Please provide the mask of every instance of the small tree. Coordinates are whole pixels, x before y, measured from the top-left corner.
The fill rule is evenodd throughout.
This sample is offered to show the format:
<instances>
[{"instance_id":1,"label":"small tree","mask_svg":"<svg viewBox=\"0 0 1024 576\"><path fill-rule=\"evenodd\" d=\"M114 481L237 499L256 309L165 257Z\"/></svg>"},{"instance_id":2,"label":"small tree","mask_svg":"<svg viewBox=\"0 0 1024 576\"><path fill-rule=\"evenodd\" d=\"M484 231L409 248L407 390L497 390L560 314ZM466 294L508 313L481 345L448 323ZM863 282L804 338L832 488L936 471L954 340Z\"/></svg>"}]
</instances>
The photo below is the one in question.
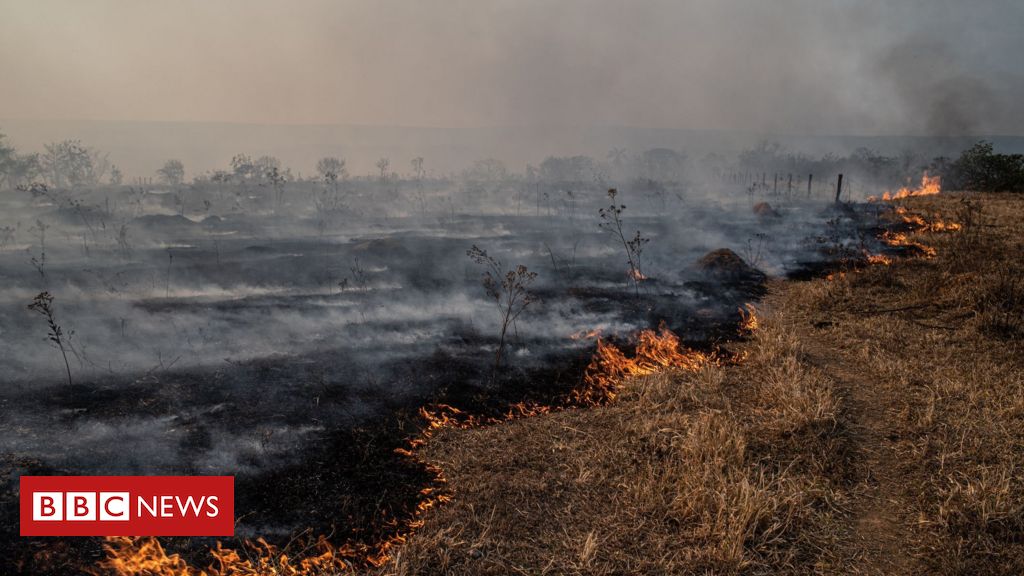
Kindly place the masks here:
<instances>
[{"instance_id":1,"label":"small tree","mask_svg":"<svg viewBox=\"0 0 1024 576\"><path fill-rule=\"evenodd\" d=\"M44 152L40 160L42 168L48 177L51 184L59 188L94 183L97 170L95 163L95 155L78 140L66 140L59 142L51 143L44 145Z\"/></svg>"},{"instance_id":2,"label":"small tree","mask_svg":"<svg viewBox=\"0 0 1024 576\"><path fill-rule=\"evenodd\" d=\"M242 182L248 181L254 179L257 175L258 170L251 157L245 154L234 155L230 163L232 171L232 175L235 180Z\"/></svg>"},{"instance_id":3,"label":"small tree","mask_svg":"<svg viewBox=\"0 0 1024 576\"><path fill-rule=\"evenodd\" d=\"M624 247L629 268L629 276L633 284L636 297L639 298L639 292L640 282L646 279L641 267L642 254L645 246L651 239L642 236L638 229L631 240L624 236L622 214L626 208L626 205L616 204L617 189L609 189L607 194L612 203L609 207L598 209L601 220L600 227L611 233Z\"/></svg>"},{"instance_id":4,"label":"small tree","mask_svg":"<svg viewBox=\"0 0 1024 576\"><path fill-rule=\"evenodd\" d=\"M123 182L123 174L119 168L115 165L112 165L111 168L109 181L112 186L121 186Z\"/></svg>"},{"instance_id":5,"label":"small tree","mask_svg":"<svg viewBox=\"0 0 1024 576\"><path fill-rule=\"evenodd\" d=\"M529 291L529 285L537 278L537 273L529 271L526 266L521 264L512 269L506 270L500 261L490 256L485 250L473 245L467 254L473 262L485 268L482 277L482 283L488 296L495 301L501 316L501 325L498 348L495 355L494 374L499 369L504 352L508 330L527 307L536 299L534 294Z\"/></svg>"},{"instance_id":6,"label":"small tree","mask_svg":"<svg viewBox=\"0 0 1024 576\"><path fill-rule=\"evenodd\" d=\"M376 162L376 166L380 172L380 180L382 183L386 182L387 176L387 172L390 165L390 160L387 158L381 158Z\"/></svg>"},{"instance_id":7,"label":"small tree","mask_svg":"<svg viewBox=\"0 0 1024 576\"><path fill-rule=\"evenodd\" d=\"M167 161L164 166L156 171L159 178L168 185L173 186L181 185L184 180L185 172L183 164L180 160L173 159Z\"/></svg>"},{"instance_id":8,"label":"small tree","mask_svg":"<svg viewBox=\"0 0 1024 576\"><path fill-rule=\"evenodd\" d=\"M53 307L53 296L48 292L45 291L40 293L34 298L32 303L28 305L28 309L41 315L46 319L48 330L48 339L57 346L61 353L65 365L68 383L71 386L72 380L69 363L65 348L65 340L63 331L60 325L57 324Z\"/></svg>"},{"instance_id":9,"label":"small tree","mask_svg":"<svg viewBox=\"0 0 1024 576\"><path fill-rule=\"evenodd\" d=\"M347 176L346 164L345 160L335 157L324 157L317 162L316 169L324 183L330 185L334 185L339 180L344 180Z\"/></svg>"},{"instance_id":10,"label":"small tree","mask_svg":"<svg viewBox=\"0 0 1024 576\"><path fill-rule=\"evenodd\" d=\"M265 172L265 177L272 187L275 194L276 202L279 206L283 203L284 189L287 179L287 173L283 172L276 166L272 166Z\"/></svg>"},{"instance_id":11,"label":"small tree","mask_svg":"<svg viewBox=\"0 0 1024 576\"><path fill-rule=\"evenodd\" d=\"M416 157L411 160L411 165L413 169L416 180L421 180L425 177L424 161L424 157Z\"/></svg>"},{"instance_id":12,"label":"small tree","mask_svg":"<svg viewBox=\"0 0 1024 576\"><path fill-rule=\"evenodd\" d=\"M423 180L426 174L423 157L416 157L411 160L411 165L413 169L416 180L416 191L419 207L421 214L425 215L426 211L426 205L424 193Z\"/></svg>"}]
</instances>

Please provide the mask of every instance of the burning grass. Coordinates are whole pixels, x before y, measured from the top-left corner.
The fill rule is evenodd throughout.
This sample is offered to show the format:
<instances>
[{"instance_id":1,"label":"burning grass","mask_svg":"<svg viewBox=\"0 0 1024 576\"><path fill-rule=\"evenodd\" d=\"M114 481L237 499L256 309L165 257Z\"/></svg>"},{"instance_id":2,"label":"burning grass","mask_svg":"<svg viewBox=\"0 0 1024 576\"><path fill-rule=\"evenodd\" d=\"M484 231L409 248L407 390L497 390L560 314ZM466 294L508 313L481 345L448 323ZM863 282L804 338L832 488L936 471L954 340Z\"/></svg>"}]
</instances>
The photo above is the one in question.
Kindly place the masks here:
<instances>
[{"instance_id":1,"label":"burning grass","mask_svg":"<svg viewBox=\"0 0 1024 576\"><path fill-rule=\"evenodd\" d=\"M1019 447L1024 440L1021 422L1024 363L1022 354L1024 305L1020 288L1024 201L1007 195L913 198L898 215L914 221L914 214L937 214L955 220L938 227L919 222L905 238L934 247L934 258L903 261L792 290L793 331L805 341L815 343L808 358L831 368L844 390L851 424L855 429L849 524L863 524L886 536L868 538L874 550L855 544L856 530L835 552L836 563L853 563L885 573L1018 574L1024 569L1024 507L1019 470L1024 463Z\"/></svg>"},{"instance_id":2,"label":"burning grass","mask_svg":"<svg viewBox=\"0 0 1024 576\"><path fill-rule=\"evenodd\" d=\"M881 196L881 201L899 200L912 197L927 196L940 194L941 188L940 176L929 176L926 171L922 176L921 182L918 186L913 188L906 186L894 192L888 191ZM871 202L878 201L879 197L869 197L867 201Z\"/></svg>"},{"instance_id":3,"label":"burning grass","mask_svg":"<svg viewBox=\"0 0 1024 576\"><path fill-rule=\"evenodd\" d=\"M695 370L664 370L637 375L621 372L629 385L615 387L614 401L586 411L564 411L494 427L441 431L419 454L444 468L453 489L453 502L434 511L382 574L850 573L1020 573L1024 566L1024 503L1020 473L1024 458L1016 447L1024 443L1021 334L1004 326L1023 314L1019 286L1023 204L1019 199L984 196L980 215L972 200L931 196L904 200L913 214L943 215L957 221L936 227L912 220L897 242L933 247L916 259L887 258L887 264L834 275L831 280L776 285L756 318L757 329L733 351L744 360L737 364L703 363ZM616 352L595 355L595 363L616 365Z\"/></svg>"},{"instance_id":4,"label":"burning grass","mask_svg":"<svg viewBox=\"0 0 1024 576\"><path fill-rule=\"evenodd\" d=\"M602 339L595 332L596 350L581 379L581 384L565 398L552 405L522 402L512 405L505 414L496 417L472 414L446 404L420 408L420 414L425 424L423 430L411 439L407 448L400 448L395 451L420 466L431 476L431 482L421 489L419 500L412 515L392 520L386 536L372 545L349 541L337 547L322 536L293 551L291 544L286 551L259 539L243 542L240 548L228 548L219 543L210 551L211 561L205 568L194 567L177 554L168 553L156 538L109 538L104 546L108 557L100 563L95 574L125 576L287 576L333 574L377 569L391 561L394 547L405 543L410 535L424 524L423 515L440 504L449 502L452 496L444 470L421 455L421 450L439 430L478 428L575 407L588 407L608 403L618 395L627 380L669 369L694 371L717 360L711 355L681 347L677 336L663 324L658 331L645 330L638 333L634 354L628 355L615 345Z\"/></svg>"},{"instance_id":5,"label":"burning grass","mask_svg":"<svg viewBox=\"0 0 1024 576\"><path fill-rule=\"evenodd\" d=\"M558 405L516 404L504 415L481 417L442 403L420 411L427 427L400 452L434 475L413 516L395 523L391 535L372 547L332 546L320 538L294 554L257 540L233 551L217 546L209 569L200 572L164 551L155 540L113 540L105 573L195 576L315 575L354 571L399 576L411 574L834 573L858 568L870 573L1019 573L1024 567L1024 511L1019 471L1024 462L1015 447L1024 442L1020 321L1024 310L1020 277L1022 203L1000 197L984 197L984 210L969 201L911 195L892 214L906 229L887 232L883 239L913 260L877 259L872 267L805 284L776 284L764 310L740 309L740 329L745 338L733 352L743 362L724 364L713 355L684 348L667 328L640 333L631 351L591 333L572 336L596 339L596 351L577 388ZM956 224L935 216L956 213Z\"/></svg>"},{"instance_id":6,"label":"burning grass","mask_svg":"<svg viewBox=\"0 0 1024 576\"><path fill-rule=\"evenodd\" d=\"M838 404L819 374L797 362L799 347L748 308L749 317L761 323L743 349L749 357L767 361L771 370L755 373L681 351L669 331L642 335L633 359L607 343L600 347L587 373L593 394L585 399L600 406L592 409L563 411L500 426L461 430L445 427L419 453L444 468L453 490L452 502L433 512L422 529L396 555L388 574L489 574L530 573L577 574L726 572L807 567L830 532L826 526L833 503L831 482L808 472L796 456L779 456L777 463L763 461L765 451L797 455L796 446L816 445L822 454L834 452ZM757 414L733 409L736 404L759 406ZM610 388L602 383L605 376L618 384Z\"/></svg>"}]
</instances>

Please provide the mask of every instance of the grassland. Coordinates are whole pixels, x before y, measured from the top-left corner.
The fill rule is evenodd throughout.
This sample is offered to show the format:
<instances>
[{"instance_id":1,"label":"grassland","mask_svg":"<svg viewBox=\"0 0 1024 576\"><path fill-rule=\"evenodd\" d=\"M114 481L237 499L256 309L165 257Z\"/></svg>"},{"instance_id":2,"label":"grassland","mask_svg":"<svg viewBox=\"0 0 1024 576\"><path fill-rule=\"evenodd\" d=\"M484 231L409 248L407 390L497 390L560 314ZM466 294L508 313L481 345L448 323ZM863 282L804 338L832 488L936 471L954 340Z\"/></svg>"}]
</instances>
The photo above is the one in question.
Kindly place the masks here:
<instances>
[{"instance_id":1,"label":"grassland","mask_svg":"<svg viewBox=\"0 0 1024 576\"><path fill-rule=\"evenodd\" d=\"M963 224L957 233L921 231L911 238L936 249L936 257L911 258L807 282L773 281L759 312L760 327L747 340L729 346L742 360L688 372L664 373L634 380L614 403L600 408L559 412L476 429L442 429L419 454L444 469L454 500L434 510L383 571L389 574L682 574L693 573L1018 574L1024 570L1024 199L1017 195L945 195L901 201L910 212Z\"/></svg>"}]
</instances>

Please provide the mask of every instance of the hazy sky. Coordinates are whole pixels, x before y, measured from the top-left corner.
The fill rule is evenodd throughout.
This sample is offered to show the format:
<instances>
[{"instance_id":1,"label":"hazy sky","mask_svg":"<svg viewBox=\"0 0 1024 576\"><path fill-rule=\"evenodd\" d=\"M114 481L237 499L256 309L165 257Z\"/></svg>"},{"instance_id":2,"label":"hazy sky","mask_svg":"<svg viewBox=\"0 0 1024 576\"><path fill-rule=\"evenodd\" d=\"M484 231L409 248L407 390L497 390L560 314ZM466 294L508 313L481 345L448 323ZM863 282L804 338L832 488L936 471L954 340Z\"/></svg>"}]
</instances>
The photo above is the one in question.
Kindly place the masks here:
<instances>
[{"instance_id":1,"label":"hazy sky","mask_svg":"<svg viewBox=\"0 0 1024 576\"><path fill-rule=\"evenodd\" d=\"M481 126L598 125L755 130L794 133L1024 133L1024 65L1024 1L966 1L932 0L624 1L602 0L269 1L263 0L0 0L0 119L52 118L471 127Z\"/></svg>"}]
</instances>

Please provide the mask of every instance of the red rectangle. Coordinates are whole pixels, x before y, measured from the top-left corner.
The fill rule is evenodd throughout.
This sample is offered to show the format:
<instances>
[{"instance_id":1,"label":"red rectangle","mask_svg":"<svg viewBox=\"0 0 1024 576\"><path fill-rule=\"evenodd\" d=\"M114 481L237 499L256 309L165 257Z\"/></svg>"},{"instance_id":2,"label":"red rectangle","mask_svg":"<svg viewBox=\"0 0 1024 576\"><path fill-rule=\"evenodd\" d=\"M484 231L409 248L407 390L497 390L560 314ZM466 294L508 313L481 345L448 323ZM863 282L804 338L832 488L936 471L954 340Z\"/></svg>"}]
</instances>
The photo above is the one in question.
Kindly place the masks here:
<instances>
[{"instance_id":1,"label":"red rectangle","mask_svg":"<svg viewBox=\"0 0 1024 576\"><path fill-rule=\"evenodd\" d=\"M230 476L21 476L20 481L20 535L25 536L232 536L234 532L234 478Z\"/></svg>"}]
</instances>

